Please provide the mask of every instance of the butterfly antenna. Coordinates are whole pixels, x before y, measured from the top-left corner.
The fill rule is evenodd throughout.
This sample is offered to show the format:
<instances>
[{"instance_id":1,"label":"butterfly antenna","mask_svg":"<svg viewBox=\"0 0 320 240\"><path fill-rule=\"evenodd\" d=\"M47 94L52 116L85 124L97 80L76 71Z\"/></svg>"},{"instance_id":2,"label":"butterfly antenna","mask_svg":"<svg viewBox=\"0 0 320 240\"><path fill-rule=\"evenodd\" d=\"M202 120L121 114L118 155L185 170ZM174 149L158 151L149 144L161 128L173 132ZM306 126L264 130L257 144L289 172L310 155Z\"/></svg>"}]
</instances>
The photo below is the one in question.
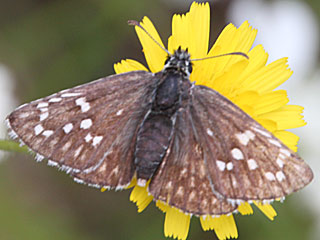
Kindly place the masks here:
<instances>
[{"instance_id":1,"label":"butterfly antenna","mask_svg":"<svg viewBox=\"0 0 320 240\"><path fill-rule=\"evenodd\" d=\"M242 52L232 52L230 53L222 54L213 56L205 57L204 58L192 59L189 61L197 61L210 59L215 58L226 56L235 55L237 55L245 57L247 59L249 59L249 56L246 54Z\"/></svg>"},{"instance_id":2,"label":"butterfly antenna","mask_svg":"<svg viewBox=\"0 0 320 240\"><path fill-rule=\"evenodd\" d=\"M149 32L142 26L141 25L138 21L132 20L128 20L128 24L132 26L136 26L143 30L157 45L169 55L170 55L172 54L157 41L153 38Z\"/></svg>"}]
</instances>

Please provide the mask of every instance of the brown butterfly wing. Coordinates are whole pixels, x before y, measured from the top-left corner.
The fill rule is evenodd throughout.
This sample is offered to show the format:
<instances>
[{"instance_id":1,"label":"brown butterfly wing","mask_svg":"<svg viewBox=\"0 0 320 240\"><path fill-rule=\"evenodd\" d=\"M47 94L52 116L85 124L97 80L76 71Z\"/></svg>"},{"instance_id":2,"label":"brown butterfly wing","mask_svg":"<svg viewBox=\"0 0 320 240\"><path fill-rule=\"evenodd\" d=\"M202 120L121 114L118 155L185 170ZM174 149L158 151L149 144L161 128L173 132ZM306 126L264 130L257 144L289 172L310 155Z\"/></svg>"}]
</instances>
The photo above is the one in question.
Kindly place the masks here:
<instances>
[{"instance_id":1,"label":"brown butterfly wing","mask_svg":"<svg viewBox=\"0 0 320 240\"><path fill-rule=\"evenodd\" d=\"M151 180L148 190L155 200L160 200L185 212L197 215L215 215L226 214L233 211L238 207L232 205L225 200L217 197L214 193L211 188L208 170L204 161L204 151L199 143L199 135L194 126L196 123L192 117L189 107L177 113L173 138L164 158L159 168Z\"/></svg>"},{"instance_id":2,"label":"brown butterfly wing","mask_svg":"<svg viewBox=\"0 0 320 240\"><path fill-rule=\"evenodd\" d=\"M212 183L212 190L217 192L227 199L252 200L261 200L281 198L289 194L302 188L312 180L313 176L312 172L308 165L295 153L286 146L278 139L234 104L217 92L204 86L195 86L192 90L192 103L191 114L196 120L195 128L199 136L199 140L198 144L203 147L203 156L205 161L205 165L208 170L210 182Z\"/></svg>"},{"instance_id":3,"label":"brown butterfly wing","mask_svg":"<svg viewBox=\"0 0 320 240\"><path fill-rule=\"evenodd\" d=\"M154 85L157 80L152 73L137 71L107 77L93 82L69 89L22 106L9 115L7 119L13 133L17 137L33 151L37 153L38 159L45 158L49 159L49 164L57 166L71 173L76 177L78 181L98 186L122 187L130 182L134 172L132 158L136 132L150 106Z\"/></svg>"}]
</instances>

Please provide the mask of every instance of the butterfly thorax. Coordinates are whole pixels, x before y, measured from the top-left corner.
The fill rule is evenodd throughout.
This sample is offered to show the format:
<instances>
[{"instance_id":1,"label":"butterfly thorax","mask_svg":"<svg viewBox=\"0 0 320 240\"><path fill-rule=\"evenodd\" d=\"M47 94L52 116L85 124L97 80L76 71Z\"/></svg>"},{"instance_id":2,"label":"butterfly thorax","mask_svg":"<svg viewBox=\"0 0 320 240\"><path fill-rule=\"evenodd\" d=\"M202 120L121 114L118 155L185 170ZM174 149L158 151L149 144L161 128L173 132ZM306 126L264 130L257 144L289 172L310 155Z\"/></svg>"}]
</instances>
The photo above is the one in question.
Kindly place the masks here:
<instances>
[{"instance_id":1,"label":"butterfly thorax","mask_svg":"<svg viewBox=\"0 0 320 240\"><path fill-rule=\"evenodd\" d=\"M155 90L151 108L146 115L144 120L140 126L137 138L135 152L135 164L137 177L141 184L142 185L149 179L151 178L161 163L170 144L174 127L174 123L177 112L184 101L191 86L191 84L188 77L191 71L190 65L190 55L185 51L178 49L173 55L168 57L163 71L159 73L160 79L158 86Z\"/></svg>"}]
</instances>

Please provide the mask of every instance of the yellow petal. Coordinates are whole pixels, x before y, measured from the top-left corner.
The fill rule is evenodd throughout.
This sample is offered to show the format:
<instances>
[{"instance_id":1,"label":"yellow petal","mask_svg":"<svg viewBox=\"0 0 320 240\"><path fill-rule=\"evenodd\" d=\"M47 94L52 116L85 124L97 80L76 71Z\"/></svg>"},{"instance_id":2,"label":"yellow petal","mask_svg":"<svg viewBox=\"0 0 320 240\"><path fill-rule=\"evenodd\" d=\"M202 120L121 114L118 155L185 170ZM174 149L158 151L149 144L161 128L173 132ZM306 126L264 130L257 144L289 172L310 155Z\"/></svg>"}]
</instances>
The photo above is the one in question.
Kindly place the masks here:
<instances>
[{"instance_id":1,"label":"yellow petal","mask_svg":"<svg viewBox=\"0 0 320 240\"><path fill-rule=\"evenodd\" d=\"M214 219L209 215L204 215L206 216L201 216L199 217L202 228L204 231L213 230L214 228L214 224L212 219Z\"/></svg>"},{"instance_id":2,"label":"yellow petal","mask_svg":"<svg viewBox=\"0 0 320 240\"><path fill-rule=\"evenodd\" d=\"M143 187L136 185L132 191L130 195L130 201L135 202L138 208L138 212L142 212L149 204L152 201L153 197L149 194L147 190L147 186Z\"/></svg>"},{"instance_id":3,"label":"yellow petal","mask_svg":"<svg viewBox=\"0 0 320 240\"><path fill-rule=\"evenodd\" d=\"M243 215L249 215L253 214L253 210L251 206L248 202L244 202L240 204L237 210Z\"/></svg>"},{"instance_id":4,"label":"yellow petal","mask_svg":"<svg viewBox=\"0 0 320 240\"><path fill-rule=\"evenodd\" d=\"M164 233L166 237L171 237L183 240L186 239L188 234L190 222L190 215L188 215L173 207L169 207L166 212L165 222L164 227Z\"/></svg>"},{"instance_id":5,"label":"yellow petal","mask_svg":"<svg viewBox=\"0 0 320 240\"><path fill-rule=\"evenodd\" d=\"M258 122L259 123L265 128L269 131L273 133L274 132L277 130L277 122L275 121L263 118L255 118L256 122L257 120Z\"/></svg>"},{"instance_id":6,"label":"yellow petal","mask_svg":"<svg viewBox=\"0 0 320 240\"><path fill-rule=\"evenodd\" d=\"M300 114L303 112L303 107L295 105L287 105L277 110L263 114L262 113L259 117L266 119L268 119L276 122L277 124L277 129L279 130L283 130L291 128L295 128L303 126L307 123L302 119L304 117Z\"/></svg>"},{"instance_id":7,"label":"yellow petal","mask_svg":"<svg viewBox=\"0 0 320 240\"><path fill-rule=\"evenodd\" d=\"M277 130L279 131L275 131L273 134L278 138L287 146L292 150L296 152L297 150L297 146L296 146L298 142L299 138L296 134L283 130Z\"/></svg>"},{"instance_id":8,"label":"yellow petal","mask_svg":"<svg viewBox=\"0 0 320 240\"><path fill-rule=\"evenodd\" d=\"M134 176L131 181L130 184L124 189L128 189L133 187L136 186L137 180L136 176Z\"/></svg>"},{"instance_id":9,"label":"yellow petal","mask_svg":"<svg viewBox=\"0 0 320 240\"><path fill-rule=\"evenodd\" d=\"M232 99L233 103L237 104L239 106L247 104L254 105L254 104L258 99L261 96L255 91L247 91L245 92L241 92L243 93L239 94L233 98Z\"/></svg>"},{"instance_id":10,"label":"yellow petal","mask_svg":"<svg viewBox=\"0 0 320 240\"><path fill-rule=\"evenodd\" d=\"M248 61L246 60L242 60L232 65L232 71L228 71L223 74L219 77L214 80L214 81L204 83L200 83L214 89L229 99L231 99L236 96L235 95L235 90L238 86L237 81L239 79L238 77L244 70L247 66L248 65Z\"/></svg>"},{"instance_id":11,"label":"yellow petal","mask_svg":"<svg viewBox=\"0 0 320 240\"><path fill-rule=\"evenodd\" d=\"M257 91L260 93L264 93L272 90L276 88L288 79L292 75L292 71L288 67L287 62L287 58L283 58L269 64L269 65L263 67L253 73L245 79L242 83L242 87L241 91L245 91L252 90Z\"/></svg>"},{"instance_id":12,"label":"yellow petal","mask_svg":"<svg viewBox=\"0 0 320 240\"><path fill-rule=\"evenodd\" d=\"M141 70L148 71L148 69L140 63L134 60L130 59L125 59L127 60L120 60L122 61L115 64L114 65L114 69L117 74L133 71Z\"/></svg>"},{"instance_id":13,"label":"yellow petal","mask_svg":"<svg viewBox=\"0 0 320 240\"><path fill-rule=\"evenodd\" d=\"M182 49L186 49L188 47L187 44L186 39L187 35L186 26L186 15L174 14L172 18L172 35L169 37L168 42L168 48L169 52L173 53L180 45Z\"/></svg>"},{"instance_id":14,"label":"yellow petal","mask_svg":"<svg viewBox=\"0 0 320 240\"><path fill-rule=\"evenodd\" d=\"M234 52L239 52L248 53L252 45L257 33L257 31L250 26L247 21L238 28L231 24L227 25L223 30L215 43L212 48L209 52L208 56L215 56L221 54L229 53ZM233 56L227 56L216 58L215 59L202 61L204 65L206 65L204 74L210 76L214 73L217 78L226 71L235 63L239 61L243 60L243 56Z\"/></svg>"},{"instance_id":15,"label":"yellow petal","mask_svg":"<svg viewBox=\"0 0 320 240\"><path fill-rule=\"evenodd\" d=\"M171 207L169 205L163 202L158 200L157 202L156 200L156 205L161 211L166 212L167 212L167 210Z\"/></svg>"},{"instance_id":16,"label":"yellow petal","mask_svg":"<svg viewBox=\"0 0 320 240\"><path fill-rule=\"evenodd\" d=\"M167 53L156 44L143 30L136 26L135 29L141 43L146 60L148 65L151 72L157 72L161 71L164 65L165 60L167 56ZM141 23L140 23L153 38L164 48L165 48L157 31L152 23L149 18L145 17L144 17Z\"/></svg>"},{"instance_id":17,"label":"yellow petal","mask_svg":"<svg viewBox=\"0 0 320 240\"><path fill-rule=\"evenodd\" d=\"M287 98L287 94L285 90L279 90L277 91L269 92L265 94L262 94L257 100L254 105L254 110L256 115L257 115L270 112L278 109L282 107L288 103L289 99Z\"/></svg>"},{"instance_id":18,"label":"yellow petal","mask_svg":"<svg viewBox=\"0 0 320 240\"><path fill-rule=\"evenodd\" d=\"M180 46L184 49L188 48L188 52L191 54L191 58L201 58L207 55L208 49L209 38L210 22L210 9L208 3L199 3L193 2L190 8L190 11L184 15L175 14L172 19L172 34L168 41L168 48L171 53Z\"/></svg>"},{"instance_id":19,"label":"yellow petal","mask_svg":"<svg viewBox=\"0 0 320 240\"><path fill-rule=\"evenodd\" d=\"M277 216L277 213L276 212L270 204L263 204L260 202L253 201L254 203L259 209L261 211L271 220L273 221L275 216Z\"/></svg>"},{"instance_id":20,"label":"yellow petal","mask_svg":"<svg viewBox=\"0 0 320 240\"><path fill-rule=\"evenodd\" d=\"M244 111L253 118L255 118L256 117L254 109L254 103L258 100L259 96L259 94L255 91L247 91L230 98L230 100Z\"/></svg>"},{"instance_id":21,"label":"yellow petal","mask_svg":"<svg viewBox=\"0 0 320 240\"><path fill-rule=\"evenodd\" d=\"M257 45L248 53L249 61L249 63L247 67L241 76L242 79L246 79L247 78L260 69L265 66L266 63L268 59L268 55L263 48L262 45Z\"/></svg>"},{"instance_id":22,"label":"yellow petal","mask_svg":"<svg viewBox=\"0 0 320 240\"><path fill-rule=\"evenodd\" d=\"M217 236L220 240L224 239L233 238L237 238L238 236L237 228L234 219L233 215L232 214L228 216L226 215L222 215L219 217L212 217L208 215L208 216L204 217L200 217L200 222L202 227L205 231L214 229Z\"/></svg>"}]
</instances>

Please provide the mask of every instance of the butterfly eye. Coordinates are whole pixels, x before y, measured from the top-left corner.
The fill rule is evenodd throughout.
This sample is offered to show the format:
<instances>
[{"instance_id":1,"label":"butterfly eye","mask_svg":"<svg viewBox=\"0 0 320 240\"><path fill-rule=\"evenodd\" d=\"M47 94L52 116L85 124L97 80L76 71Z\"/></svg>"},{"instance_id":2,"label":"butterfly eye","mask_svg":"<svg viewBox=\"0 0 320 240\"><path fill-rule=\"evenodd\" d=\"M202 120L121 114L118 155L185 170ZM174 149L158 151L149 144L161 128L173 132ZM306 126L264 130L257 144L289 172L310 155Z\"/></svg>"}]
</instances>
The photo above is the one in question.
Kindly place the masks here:
<instances>
[{"instance_id":1,"label":"butterfly eye","mask_svg":"<svg viewBox=\"0 0 320 240\"><path fill-rule=\"evenodd\" d=\"M188 71L191 75L193 69L192 66L192 64L189 64L188 67Z\"/></svg>"}]
</instances>

